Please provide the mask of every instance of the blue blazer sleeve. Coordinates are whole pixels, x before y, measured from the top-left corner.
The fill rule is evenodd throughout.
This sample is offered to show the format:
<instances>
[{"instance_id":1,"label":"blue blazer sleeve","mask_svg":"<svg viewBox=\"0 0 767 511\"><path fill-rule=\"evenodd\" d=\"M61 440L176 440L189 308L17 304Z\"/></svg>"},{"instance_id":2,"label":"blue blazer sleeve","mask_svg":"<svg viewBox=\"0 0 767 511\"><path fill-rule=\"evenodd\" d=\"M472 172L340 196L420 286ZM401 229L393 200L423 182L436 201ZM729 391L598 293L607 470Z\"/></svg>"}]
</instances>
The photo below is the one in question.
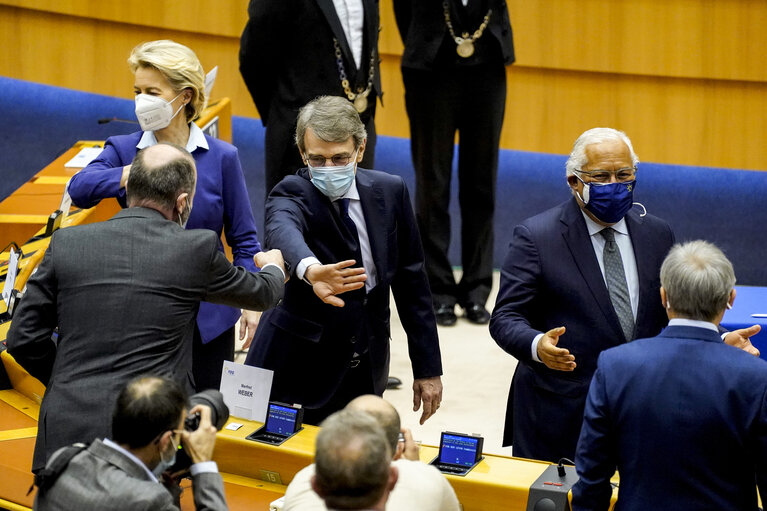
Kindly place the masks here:
<instances>
[{"instance_id":1,"label":"blue blazer sleeve","mask_svg":"<svg viewBox=\"0 0 767 511\"><path fill-rule=\"evenodd\" d=\"M541 276L541 263L537 247L528 228L522 224L514 228L509 250L502 267L499 294L491 317L490 328L491 336L501 348L519 360L532 361L531 346L533 339L541 332L531 327L529 319L540 313L534 305L540 289L539 280Z\"/></svg>"},{"instance_id":2,"label":"blue blazer sleeve","mask_svg":"<svg viewBox=\"0 0 767 511\"><path fill-rule=\"evenodd\" d=\"M90 208L96 206L103 198L115 197L122 207L127 207L125 189L120 187L120 182L124 166L130 164L137 151L135 145L140 137L140 133L121 137L110 137L105 143L104 149L99 156L71 178L68 187L68 191L74 205L81 208ZM126 147L133 148L126 153L122 147L124 141L132 140L135 136L135 143Z\"/></svg>"},{"instance_id":3,"label":"blue blazer sleeve","mask_svg":"<svg viewBox=\"0 0 767 511\"><path fill-rule=\"evenodd\" d=\"M398 242L396 248L398 261L396 270L391 286L399 317L408 338L408 348L415 379L442 376L441 355L428 280L424 267L424 256L420 237L407 188L400 178L400 195L396 237Z\"/></svg>"},{"instance_id":4,"label":"blue blazer sleeve","mask_svg":"<svg viewBox=\"0 0 767 511\"><path fill-rule=\"evenodd\" d=\"M584 413L584 420L578 443L575 464L580 479L573 488L573 495L572 499L573 511L584 510L608 509L612 493L610 479L615 472L617 464L615 447L616 440L611 433L612 427L603 365L605 358L600 354L598 366L590 386Z\"/></svg>"},{"instance_id":5,"label":"blue blazer sleeve","mask_svg":"<svg viewBox=\"0 0 767 511\"><path fill-rule=\"evenodd\" d=\"M232 248L234 264L245 268L252 272L257 270L252 256L262 249L257 237L255 221L237 149L231 146L232 151L226 151L222 157L222 189L224 213L224 232L228 245Z\"/></svg>"}]
</instances>

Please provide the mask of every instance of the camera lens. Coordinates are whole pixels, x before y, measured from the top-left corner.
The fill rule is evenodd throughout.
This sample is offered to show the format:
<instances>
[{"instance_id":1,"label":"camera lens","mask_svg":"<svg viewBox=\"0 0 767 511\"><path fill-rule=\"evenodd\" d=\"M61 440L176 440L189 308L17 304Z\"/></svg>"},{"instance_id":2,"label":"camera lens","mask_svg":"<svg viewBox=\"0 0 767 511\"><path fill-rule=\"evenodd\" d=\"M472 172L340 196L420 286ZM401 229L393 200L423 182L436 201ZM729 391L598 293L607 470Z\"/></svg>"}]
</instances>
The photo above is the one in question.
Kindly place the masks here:
<instances>
[{"instance_id":1,"label":"camera lens","mask_svg":"<svg viewBox=\"0 0 767 511\"><path fill-rule=\"evenodd\" d=\"M208 389L199 393L190 396L189 400L190 408L200 404L209 407L211 411L211 422L217 430L221 430L229 418L229 410L227 406L224 402L222 393L217 390L212 389ZM185 429L189 431L194 431L199 427L200 419L199 413L195 413L186 418L185 423Z\"/></svg>"}]
</instances>

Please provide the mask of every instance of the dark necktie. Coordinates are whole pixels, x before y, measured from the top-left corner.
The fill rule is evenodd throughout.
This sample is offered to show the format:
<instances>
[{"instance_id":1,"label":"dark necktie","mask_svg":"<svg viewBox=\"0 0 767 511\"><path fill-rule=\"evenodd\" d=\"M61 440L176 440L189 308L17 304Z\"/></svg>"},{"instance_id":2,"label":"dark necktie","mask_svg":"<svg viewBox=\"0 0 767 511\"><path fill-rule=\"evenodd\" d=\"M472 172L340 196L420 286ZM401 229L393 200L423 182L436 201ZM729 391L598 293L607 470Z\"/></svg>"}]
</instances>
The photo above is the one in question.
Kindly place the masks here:
<instances>
[{"instance_id":1,"label":"dark necktie","mask_svg":"<svg viewBox=\"0 0 767 511\"><path fill-rule=\"evenodd\" d=\"M605 240L605 245L603 251L603 260L607 285L612 304L620 322L626 341L633 340L635 323L632 311L629 293L620 251L614 237L614 230L608 227L599 232Z\"/></svg>"},{"instance_id":2,"label":"dark necktie","mask_svg":"<svg viewBox=\"0 0 767 511\"><path fill-rule=\"evenodd\" d=\"M363 266L359 237L356 225L349 215L350 199L348 198L343 198L338 201L340 204L340 209L341 218L344 224L351 233L355 243L355 258L356 262L355 266Z\"/></svg>"}]
</instances>

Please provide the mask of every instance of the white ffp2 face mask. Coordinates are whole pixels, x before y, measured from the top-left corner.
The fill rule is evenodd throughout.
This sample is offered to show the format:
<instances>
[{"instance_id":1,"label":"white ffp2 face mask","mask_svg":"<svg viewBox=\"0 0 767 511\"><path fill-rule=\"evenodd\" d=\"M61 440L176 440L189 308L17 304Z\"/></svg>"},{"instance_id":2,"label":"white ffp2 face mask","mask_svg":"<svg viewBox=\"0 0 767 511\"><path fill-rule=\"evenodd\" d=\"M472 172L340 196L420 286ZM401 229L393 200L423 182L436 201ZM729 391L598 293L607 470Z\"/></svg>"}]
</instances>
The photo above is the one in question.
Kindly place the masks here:
<instances>
[{"instance_id":1,"label":"white ffp2 face mask","mask_svg":"<svg viewBox=\"0 0 767 511\"><path fill-rule=\"evenodd\" d=\"M153 131L165 128L169 125L172 119L184 108L185 104L183 104L173 113L172 103L182 94L180 93L174 98L170 102L160 97L146 94L138 94L135 98L135 113L142 130L145 131Z\"/></svg>"}]
</instances>

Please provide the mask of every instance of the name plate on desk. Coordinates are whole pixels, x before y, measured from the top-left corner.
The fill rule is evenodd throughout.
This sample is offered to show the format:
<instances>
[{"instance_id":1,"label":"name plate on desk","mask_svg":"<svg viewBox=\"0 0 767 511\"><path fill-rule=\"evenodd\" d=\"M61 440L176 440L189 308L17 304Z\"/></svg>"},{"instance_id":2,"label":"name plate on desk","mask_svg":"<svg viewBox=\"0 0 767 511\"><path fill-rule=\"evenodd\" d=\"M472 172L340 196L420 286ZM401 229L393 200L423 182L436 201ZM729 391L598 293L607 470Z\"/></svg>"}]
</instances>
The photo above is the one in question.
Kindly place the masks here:
<instances>
[{"instance_id":1,"label":"name plate on desk","mask_svg":"<svg viewBox=\"0 0 767 511\"><path fill-rule=\"evenodd\" d=\"M243 365L228 361L224 361L220 390L232 416L265 423L267 410L273 377L273 371L261 368Z\"/></svg>"}]
</instances>

